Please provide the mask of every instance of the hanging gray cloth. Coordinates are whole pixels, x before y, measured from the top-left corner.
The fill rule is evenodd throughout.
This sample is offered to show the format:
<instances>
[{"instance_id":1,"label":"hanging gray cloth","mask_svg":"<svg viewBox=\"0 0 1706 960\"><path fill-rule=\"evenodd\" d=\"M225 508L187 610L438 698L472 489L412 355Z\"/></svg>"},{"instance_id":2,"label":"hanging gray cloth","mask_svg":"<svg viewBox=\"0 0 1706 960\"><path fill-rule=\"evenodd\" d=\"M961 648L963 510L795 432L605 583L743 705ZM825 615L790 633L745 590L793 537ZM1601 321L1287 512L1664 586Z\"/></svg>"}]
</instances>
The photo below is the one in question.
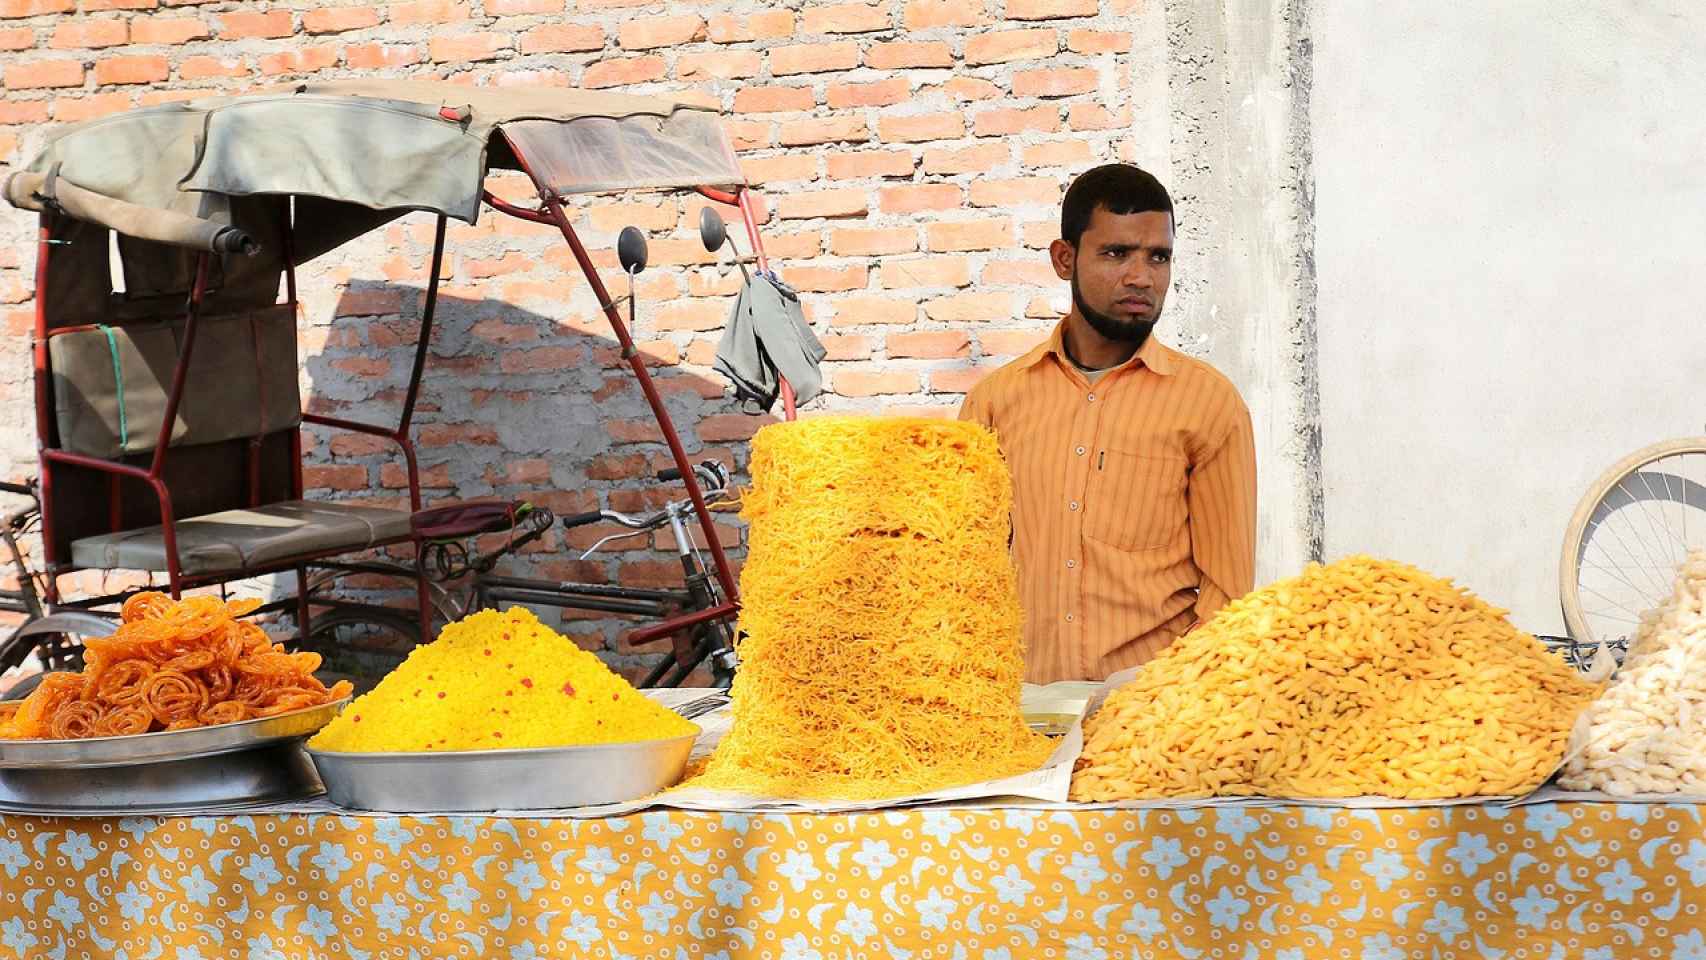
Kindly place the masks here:
<instances>
[{"instance_id":1,"label":"hanging gray cloth","mask_svg":"<svg viewBox=\"0 0 1706 960\"><path fill-rule=\"evenodd\" d=\"M821 393L822 377L819 366L827 353L805 320L797 292L769 274L755 273L748 275L728 321L716 355L714 368L734 384L738 401L755 404L759 411L770 411L779 395L779 375L786 378L795 391L796 403L803 405Z\"/></svg>"}]
</instances>

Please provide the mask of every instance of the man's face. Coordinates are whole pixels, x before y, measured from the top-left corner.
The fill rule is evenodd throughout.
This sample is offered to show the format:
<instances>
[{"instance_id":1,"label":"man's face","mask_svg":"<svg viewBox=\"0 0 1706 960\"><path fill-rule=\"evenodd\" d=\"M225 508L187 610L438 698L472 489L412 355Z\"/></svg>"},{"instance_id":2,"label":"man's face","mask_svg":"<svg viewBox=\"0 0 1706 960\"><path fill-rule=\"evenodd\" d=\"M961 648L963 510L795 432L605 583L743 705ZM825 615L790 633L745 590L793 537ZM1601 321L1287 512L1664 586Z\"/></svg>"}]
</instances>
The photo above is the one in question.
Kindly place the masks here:
<instances>
[{"instance_id":1,"label":"man's face","mask_svg":"<svg viewBox=\"0 0 1706 960\"><path fill-rule=\"evenodd\" d=\"M1173 241L1172 216L1161 211L1118 215L1097 207L1076 248L1057 240L1050 251L1058 276L1072 282L1074 301L1079 311L1098 333L1113 341L1142 343L1160 316L1169 286Z\"/></svg>"}]
</instances>

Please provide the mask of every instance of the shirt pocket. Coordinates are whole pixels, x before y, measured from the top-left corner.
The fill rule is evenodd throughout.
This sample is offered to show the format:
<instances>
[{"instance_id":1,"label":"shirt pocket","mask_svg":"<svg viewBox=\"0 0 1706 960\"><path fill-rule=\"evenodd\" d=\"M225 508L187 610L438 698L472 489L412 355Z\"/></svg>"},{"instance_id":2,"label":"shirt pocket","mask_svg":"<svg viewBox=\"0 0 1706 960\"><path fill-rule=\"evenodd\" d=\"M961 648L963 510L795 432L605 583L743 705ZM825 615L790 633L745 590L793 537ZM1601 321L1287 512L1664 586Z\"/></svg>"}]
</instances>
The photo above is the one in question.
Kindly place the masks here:
<instances>
[{"instance_id":1,"label":"shirt pocket","mask_svg":"<svg viewBox=\"0 0 1706 960\"><path fill-rule=\"evenodd\" d=\"M1182 458L1150 456L1109 448L1098 453L1086 491L1085 536L1120 550L1145 550L1166 547L1184 533L1188 517L1186 498L1189 463Z\"/></svg>"}]
</instances>

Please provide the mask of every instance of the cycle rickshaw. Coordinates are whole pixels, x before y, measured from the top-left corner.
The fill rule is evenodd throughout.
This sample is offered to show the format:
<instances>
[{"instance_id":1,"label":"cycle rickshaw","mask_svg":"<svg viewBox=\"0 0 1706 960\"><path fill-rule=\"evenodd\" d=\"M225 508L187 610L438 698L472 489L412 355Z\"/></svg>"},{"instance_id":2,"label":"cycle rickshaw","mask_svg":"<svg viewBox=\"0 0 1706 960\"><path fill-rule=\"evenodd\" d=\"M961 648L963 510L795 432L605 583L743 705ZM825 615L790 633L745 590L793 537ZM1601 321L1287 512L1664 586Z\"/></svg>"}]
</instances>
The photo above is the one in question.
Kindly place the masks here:
<instances>
[{"instance_id":1,"label":"cycle rickshaw","mask_svg":"<svg viewBox=\"0 0 1706 960\"><path fill-rule=\"evenodd\" d=\"M308 640L317 614L360 621L363 606L329 596L315 585L344 574L398 568L344 559L379 547L420 548L432 537L494 529L490 510L459 527L440 514L423 526L421 480L410 432L427 359L450 218L474 224L483 208L558 229L590 286L659 427L706 548L711 600L631 634L637 644L733 618L738 602L735 583L697 475L613 299L564 207L573 195L643 190L692 190L740 214L760 274L767 269L752 198L714 110L665 98L573 90L482 89L434 81L346 81L304 84L276 92L157 106L78 124L55 135L32 164L6 181L7 200L40 216L33 357L39 468L40 597L18 605L34 616L0 652L0 671L12 667L34 647L50 669L75 665L78 637L100 635L127 593L66 598L57 577L79 569L147 571L173 593L294 570L297 593L262 609L294 616L300 640ZM341 245L416 210L437 218L413 364L395 424L359 422L304 411L298 383L297 270ZM304 499L303 427L368 434L392 442L406 470L409 511ZM538 191L536 208L505 201L486 188L493 169L521 171ZM433 601L425 564L411 564L421 636L431 636ZM643 269L643 234L623 242L624 269ZM794 395L778 377L778 391L791 418Z\"/></svg>"}]
</instances>

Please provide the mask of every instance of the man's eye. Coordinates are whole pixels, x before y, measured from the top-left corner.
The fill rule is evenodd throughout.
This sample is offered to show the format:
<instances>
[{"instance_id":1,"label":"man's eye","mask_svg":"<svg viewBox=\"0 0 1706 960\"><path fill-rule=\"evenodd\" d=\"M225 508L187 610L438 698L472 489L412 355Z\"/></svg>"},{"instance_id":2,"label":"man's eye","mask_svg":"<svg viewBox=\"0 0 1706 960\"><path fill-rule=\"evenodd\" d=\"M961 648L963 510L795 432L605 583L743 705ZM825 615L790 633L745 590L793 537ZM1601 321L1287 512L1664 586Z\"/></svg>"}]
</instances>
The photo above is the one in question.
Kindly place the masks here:
<instances>
[{"instance_id":1,"label":"man's eye","mask_svg":"<svg viewBox=\"0 0 1706 960\"><path fill-rule=\"evenodd\" d=\"M1154 263L1161 264L1169 263L1171 259L1171 253L1157 252L1150 257Z\"/></svg>"}]
</instances>

